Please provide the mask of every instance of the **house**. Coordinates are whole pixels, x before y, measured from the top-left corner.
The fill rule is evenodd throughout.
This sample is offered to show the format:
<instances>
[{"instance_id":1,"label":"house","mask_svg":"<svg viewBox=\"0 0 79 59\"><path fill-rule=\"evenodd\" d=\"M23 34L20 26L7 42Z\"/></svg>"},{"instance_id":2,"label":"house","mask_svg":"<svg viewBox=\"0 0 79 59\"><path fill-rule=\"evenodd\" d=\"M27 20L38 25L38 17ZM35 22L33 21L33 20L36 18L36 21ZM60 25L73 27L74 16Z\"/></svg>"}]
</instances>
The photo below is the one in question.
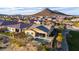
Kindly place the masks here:
<instances>
[{"instance_id":1,"label":"house","mask_svg":"<svg viewBox=\"0 0 79 59\"><path fill-rule=\"evenodd\" d=\"M34 23L38 21L36 20L32 19L28 21L30 21L30 23Z\"/></svg>"},{"instance_id":2,"label":"house","mask_svg":"<svg viewBox=\"0 0 79 59\"><path fill-rule=\"evenodd\" d=\"M53 21L51 20L45 19L44 22L45 25L48 25L53 24Z\"/></svg>"},{"instance_id":3,"label":"house","mask_svg":"<svg viewBox=\"0 0 79 59\"><path fill-rule=\"evenodd\" d=\"M34 38L35 36L35 31L31 30L33 29L39 26L40 25L33 24L33 25L29 27L29 28L24 31L26 35L27 34L32 35Z\"/></svg>"},{"instance_id":4,"label":"house","mask_svg":"<svg viewBox=\"0 0 79 59\"><path fill-rule=\"evenodd\" d=\"M79 21L79 18L74 18L76 19L71 19L72 22Z\"/></svg>"},{"instance_id":5,"label":"house","mask_svg":"<svg viewBox=\"0 0 79 59\"><path fill-rule=\"evenodd\" d=\"M35 24L40 25L42 21L37 19L38 20L31 19L33 20L29 20L29 22Z\"/></svg>"},{"instance_id":6,"label":"house","mask_svg":"<svg viewBox=\"0 0 79 59\"><path fill-rule=\"evenodd\" d=\"M4 20L0 20L0 25L3 25L1 24L5 21Z\"/></svg>"},{"instance_id":7,"label":"house","mask_svg":"<svg viewBox=\"0 0 79 59\"><path fill-rule=\"evenodd\" d=\"M39 37L47 37L47 35L48 29L44 30L46 28L40 29L43 27L37 27L39 28L35 28L32 30L36 32L36 35L34 36ZM46 33L46 31L47 31L47 32Z\"/></svg>"},{"instance_id":8,"label":"house","mask_svg":"<svg viewBox=\"0 0 79 59\"><path fill-rule=\"evenodd\" d=\"M39 26L37 27L32 29L34 32L35 30L35 36L38 37L46 37L44 38L48 37L49 31L50 31L47 27L43 26Z\"/></svg>"},{"instance_id":9,"label":"house","mask_svg":"<svg viewBox=\"0 0 79 59\"><path fill-rule=\"evenodd\" d=\"M0 19L0 28L4 28L5 27L1 25L4 23L4 22L5 21Z\"/></svg>"},{"instance_id":10,"label":"house","mask_svg":"<svg viewBox=\"0 0 79 59\"><path fill-rule=\"evenodd\" d=\"M20 22L16 23L18 24L7 25L8 30L12 32L22 32L30 27L32 24L27 24Z\"/></svg>"},{"instance_id":11,"label":"house","mask_svg":"<svg viewBox=\"0 0 79 59\"><path fill-rule=\"evenodd\" d=\"M8 21L0 20L0 28L6 28L11 32L23 32L24 30L29 28L32 24L27 24L20 22L12 21Z\"/></svg>"},{"instance_id":12,"label":"house","mask_svg":"<svg viewBox=\"0 0 79 59\"><path fill-rule=\"evenodd\" d=\"M30 26L32 27L27 30L25 30L25 33L33 36L34 37L42 37L46 38L48 35L49 29L44 26L37 26L33 25L35 26Z\"/></svg>"}]
</instances>

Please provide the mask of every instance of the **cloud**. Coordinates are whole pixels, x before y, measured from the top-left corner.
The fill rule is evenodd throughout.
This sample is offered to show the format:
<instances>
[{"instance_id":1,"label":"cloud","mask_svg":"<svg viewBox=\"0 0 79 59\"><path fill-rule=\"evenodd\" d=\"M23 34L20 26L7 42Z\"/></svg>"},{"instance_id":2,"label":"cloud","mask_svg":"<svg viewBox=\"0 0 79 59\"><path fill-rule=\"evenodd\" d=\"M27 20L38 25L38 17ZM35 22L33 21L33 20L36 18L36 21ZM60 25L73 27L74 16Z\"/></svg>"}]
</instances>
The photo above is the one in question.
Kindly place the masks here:
<instances>
[{"instance_id":1,"label":"cloud","mask_svg":"<svg viewBox=\"0 0 79 59\"><path fill-rule=\"evenodd\" d=\"M33 14L38 12L44 9L45 7L44 8L40 7L11 7L7 8L3 7L5 8L0 8L0 13L3 14ZM78 15L79 15L78 11L79 13L79 8L77 7L49 7L49 9L54 10L56 10L67 14Z\"/></svg>"}]
</instances>

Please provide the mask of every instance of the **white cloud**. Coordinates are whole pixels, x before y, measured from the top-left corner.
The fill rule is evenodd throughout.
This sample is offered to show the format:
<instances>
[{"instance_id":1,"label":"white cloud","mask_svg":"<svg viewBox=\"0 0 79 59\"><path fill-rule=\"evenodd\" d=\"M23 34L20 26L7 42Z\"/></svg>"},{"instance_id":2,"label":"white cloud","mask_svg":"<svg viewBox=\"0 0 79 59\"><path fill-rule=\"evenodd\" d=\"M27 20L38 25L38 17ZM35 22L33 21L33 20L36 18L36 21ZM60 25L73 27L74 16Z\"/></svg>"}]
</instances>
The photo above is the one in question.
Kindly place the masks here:
<instances>
[{"instance_id":1,"label":"white cloud","mask_svg":"<svg viewBox=\"0 0 79 59\"><path fill-rule=\"evenodd\" d=\"M41 8L36 8L30 7L32 8L20 7L12 7L6 8L2 7L4 8L0 8L0 14L32 14L40 11L41 10L43 9Z\"/></svg>"}]
</instances>

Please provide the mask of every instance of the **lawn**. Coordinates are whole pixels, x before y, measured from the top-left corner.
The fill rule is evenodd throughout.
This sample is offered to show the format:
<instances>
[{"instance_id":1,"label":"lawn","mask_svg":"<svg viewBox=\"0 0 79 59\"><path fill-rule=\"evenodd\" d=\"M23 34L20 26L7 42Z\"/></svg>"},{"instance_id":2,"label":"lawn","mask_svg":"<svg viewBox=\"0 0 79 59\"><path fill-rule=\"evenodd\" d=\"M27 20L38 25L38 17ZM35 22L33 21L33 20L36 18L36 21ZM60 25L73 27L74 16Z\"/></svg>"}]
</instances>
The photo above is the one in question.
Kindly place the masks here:
<instances>
[{"instance_id":1,"label":"lawn","mask_svg":"<svg viewBox=\"0 0 79 59\"><path fill-rule=\"evenodd\" d=\"M71 51L79 51L79 32L77 31L70 31L71 37L67 40L68 42L70 52Z\"/></svg>"}]
</instances>

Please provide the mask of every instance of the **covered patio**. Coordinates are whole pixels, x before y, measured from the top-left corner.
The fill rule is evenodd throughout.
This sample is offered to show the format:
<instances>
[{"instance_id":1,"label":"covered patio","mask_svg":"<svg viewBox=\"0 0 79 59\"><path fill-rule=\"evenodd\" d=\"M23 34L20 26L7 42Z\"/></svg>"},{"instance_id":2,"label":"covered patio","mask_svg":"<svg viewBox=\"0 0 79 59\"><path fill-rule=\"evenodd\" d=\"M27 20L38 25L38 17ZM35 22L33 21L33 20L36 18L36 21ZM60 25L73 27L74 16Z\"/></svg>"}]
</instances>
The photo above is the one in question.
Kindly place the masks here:
<instances>
[{"instance_id":1,"label":"covered patio","mask_svg":"<svg viewBox=\"0 0 79 59\"><path fill-rule=\"evenodd\" d=\"M35 31L36 35L35 33L35 37L45 37L46 38L47 37L47 33L37 28L35 28L31 30Z\"/></svg>"}]
</instances>

